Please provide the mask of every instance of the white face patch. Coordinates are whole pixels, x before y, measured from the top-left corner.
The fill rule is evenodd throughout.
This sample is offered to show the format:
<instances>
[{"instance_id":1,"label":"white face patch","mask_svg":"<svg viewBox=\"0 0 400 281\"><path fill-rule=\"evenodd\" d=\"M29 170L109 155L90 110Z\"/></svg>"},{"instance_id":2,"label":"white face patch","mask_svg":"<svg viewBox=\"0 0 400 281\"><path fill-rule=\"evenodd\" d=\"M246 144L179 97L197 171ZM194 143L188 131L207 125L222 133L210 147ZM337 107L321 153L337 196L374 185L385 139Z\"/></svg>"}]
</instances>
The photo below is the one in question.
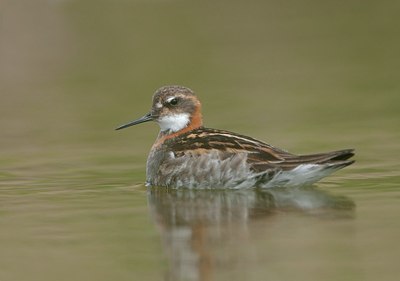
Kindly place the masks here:
<instances>
[{"instance_id":1,"label":"white face patch","mask_svg":"<svg viewBox=\"0 0 400 281\"><path fill-rule=\"evenodd\" d=\"M161 131L167 131L176 132L184 128L188 125L190 120L189 118L189 114L185 113L181 113L179 114L175 114L162 117L157 120L157 122L159 125L161 129Z\"/></svg>"},{"instance_id":2,"label":"white face patch","mask_svg":"<svg viewBox=\"0 0 400 281\"><path fill-rule=\"evenodd\" d=\"M155 104L156 109L157 108L161 108L163 105L159 102Z\"/></svg>"}]
</instances>

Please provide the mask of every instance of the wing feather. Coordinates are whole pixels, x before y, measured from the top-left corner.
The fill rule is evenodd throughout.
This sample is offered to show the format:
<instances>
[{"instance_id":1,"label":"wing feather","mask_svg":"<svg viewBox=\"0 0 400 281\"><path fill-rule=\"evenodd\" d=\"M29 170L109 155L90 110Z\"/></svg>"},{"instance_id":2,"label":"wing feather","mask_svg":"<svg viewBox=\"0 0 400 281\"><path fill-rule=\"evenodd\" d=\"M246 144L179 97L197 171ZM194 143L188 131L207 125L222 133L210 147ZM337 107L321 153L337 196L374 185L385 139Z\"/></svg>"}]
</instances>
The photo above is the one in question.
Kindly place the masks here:
<instances>
[{"instance_id":1,"label":"wing feather","mask_svg":"<svg viewBox=\"0 0 400 281\"><path fill-rule=\"evenodd\" d=\"M253 138L227 131L201 127L166 141L165 145L167 145L170 151L173 151L176 157L186 155L195 156L203 155L205 153L217 150L222 159L228 158L240 153L247 153L247 162L252 170L256 172L260 172L272 169L290 170L302 164L332 164L345 162L350 164L354 161L345 161L354 155L354 151L351 149L342 150L324 153L305 155L295 155Z\"/></svg>"},{"instance_id":2,"label":"wing feather","mask_svg":"<svg viewBox=\"0 0 400 281\"><path fill-rule=\"evenodd\" d=\"M253 167L255 171L263 171L270 167L276 167L276 164L285 161L285 158L290 157L294 157L294 155L265 143L252 138L227 131L205 128L202 127L191 131L176 138L166 141L164 144L168 146L168 150L173 151L177 157L184 155L199 155L212 150L219 150L225 158L240 153L247 153L247 162Z\"/></svg>"}]
</instances>

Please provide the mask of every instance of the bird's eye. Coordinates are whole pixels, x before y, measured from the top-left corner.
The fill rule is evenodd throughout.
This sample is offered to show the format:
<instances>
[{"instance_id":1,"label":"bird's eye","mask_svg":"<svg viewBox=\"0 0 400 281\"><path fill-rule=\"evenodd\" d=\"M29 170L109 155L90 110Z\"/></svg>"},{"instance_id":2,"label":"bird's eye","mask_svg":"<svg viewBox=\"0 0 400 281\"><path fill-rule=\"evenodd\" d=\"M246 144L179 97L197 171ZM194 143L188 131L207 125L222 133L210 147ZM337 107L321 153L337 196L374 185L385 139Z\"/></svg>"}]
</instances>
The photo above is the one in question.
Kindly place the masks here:
<instances>
[{"instance_id":1,"label":"bird's eye","mask_svg":"<svg viewBox=\"0 0 400 281\"><path fill-rule=\"evenodd\" d=\"M170 104L174 106L178 104L178 99L177 98L173 98L168 101L169 103Z\"/></svg>"}]
</instances>

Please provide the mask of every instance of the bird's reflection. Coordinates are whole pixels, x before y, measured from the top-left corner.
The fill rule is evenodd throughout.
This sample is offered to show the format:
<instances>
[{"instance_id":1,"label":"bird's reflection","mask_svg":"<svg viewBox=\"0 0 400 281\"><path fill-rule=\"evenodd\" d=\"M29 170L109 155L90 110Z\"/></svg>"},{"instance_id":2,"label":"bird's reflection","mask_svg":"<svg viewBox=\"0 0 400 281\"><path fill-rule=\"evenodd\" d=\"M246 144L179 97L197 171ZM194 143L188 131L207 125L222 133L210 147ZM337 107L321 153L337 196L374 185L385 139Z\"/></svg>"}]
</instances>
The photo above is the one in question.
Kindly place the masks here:
<instances>
[{"instance_id":1,"label":"bird's reflection","mask_svg":"<svg viewBox=\"0 0 400 281\"><path fill-rule=\"evenodd\" d=\"M336 217L352 217L354 206L353 201L347 197L330 194L312 187L297 189L276 189L262 190L258 189L238 190L204 190L182 189L148 188L148 200L151 212L156 224L159 228L170 265L170 270L167 276L166 280L210 280L216 263L217 263L210 250L213 246L222 243L227 239L235 239L239 244L241 239L256 229L252 223L262 220L269 220L276 214L284 212L299 212L306 215Z\"/></svg>"}]
</instances>

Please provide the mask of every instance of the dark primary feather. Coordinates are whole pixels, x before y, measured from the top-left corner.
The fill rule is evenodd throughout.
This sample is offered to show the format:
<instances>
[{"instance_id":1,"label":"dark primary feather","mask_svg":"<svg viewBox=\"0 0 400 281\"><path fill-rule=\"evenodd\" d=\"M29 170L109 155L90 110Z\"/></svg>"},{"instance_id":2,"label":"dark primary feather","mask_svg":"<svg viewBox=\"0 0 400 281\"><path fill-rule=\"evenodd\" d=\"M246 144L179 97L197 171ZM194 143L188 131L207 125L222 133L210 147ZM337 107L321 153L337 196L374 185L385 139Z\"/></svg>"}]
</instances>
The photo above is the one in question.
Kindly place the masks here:
<instances>
[{"instance_id":1,"label":"dark primary feather","mask_svg":"<svg viewBox=\"0 0 400 281\"><path fill-rule=\"evenodd\" d=\"M247 136L242 135L227 131L200 127L174 138L166 140L164 144L168 150L173 151L176 157L187 155L195 156L209 151L215 149L221 151L223 158L227 158L239 153L247 153L247 161L251 166L252 170L259 172L272 168L286 170L290 170L301 164L334 164L346 166L351 164L355 161L347 160L354 155L353 149L349 149L317 154L303 155L295 155L288 152Z\"/></svg>"}]
</instances>

